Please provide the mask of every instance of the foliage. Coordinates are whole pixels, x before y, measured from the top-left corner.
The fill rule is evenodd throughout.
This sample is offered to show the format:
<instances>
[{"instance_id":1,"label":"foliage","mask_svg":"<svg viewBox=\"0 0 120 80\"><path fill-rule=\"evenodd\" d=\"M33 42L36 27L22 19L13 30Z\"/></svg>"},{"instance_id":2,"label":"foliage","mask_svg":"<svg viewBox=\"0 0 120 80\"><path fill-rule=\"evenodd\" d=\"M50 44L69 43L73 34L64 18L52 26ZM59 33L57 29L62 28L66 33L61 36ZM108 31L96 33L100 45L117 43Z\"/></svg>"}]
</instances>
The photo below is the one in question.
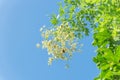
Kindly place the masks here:
<instances>
[{"instance_id":1,"label":"foliage","mask_svg":"<svg viewBox=\"0 0 120 80\"><path fill-rule=\"evenodd\" d=\"M64 0L64 3L60 3L59 14L59 19L56 15L52 16L51 21L54 27L51 28L54 30L46 30L43 35L44 35L45 41L43 41L43 47L47 48L49 53L53 55L53 57L48 61L52 61L54 59L61 59L65 60L69 58L70 55L70 58L72 54L76 49L76 43L77 43L79 39L83 38L83 36L85 36L89 35L90 28L92 28L94 32L93 36L94 40L92 44L94 45L92 46L97 46L97 51L96 49L97 55L93 59L97 66L101 71L98 77L97 77L93 80L120 80L120 0ZM68 53L68 56L66 56L62 53ZM70 44L67 43L71 42L70 43ZM74 44L74 49L73 47Z\"/></svg>"}]
</instances>

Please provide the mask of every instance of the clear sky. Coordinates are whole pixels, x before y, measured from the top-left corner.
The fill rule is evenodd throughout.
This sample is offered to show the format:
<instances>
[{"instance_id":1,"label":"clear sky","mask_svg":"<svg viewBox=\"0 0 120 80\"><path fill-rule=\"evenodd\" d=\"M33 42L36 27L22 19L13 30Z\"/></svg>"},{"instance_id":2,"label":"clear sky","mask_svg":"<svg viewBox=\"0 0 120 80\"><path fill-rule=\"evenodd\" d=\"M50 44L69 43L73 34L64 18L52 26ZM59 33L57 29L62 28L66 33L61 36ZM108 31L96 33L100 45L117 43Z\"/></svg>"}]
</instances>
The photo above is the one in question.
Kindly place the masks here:
<instances>
[{"instance_id":1,"label":"clear sky","mask_svg":"<svg viewBox=\"0 0 120 80\"><path fill-rule=\"evenodd\" d=\"M57 2L61 1L59 0L0 0L0 80L93 80L94 77L98 75L99 72L95 64L92 60L92 57L96 55L95 50L95 48L91 46L92 41L91 34L89 38L88 36L79 42L84 43L84 45L82 49L82 53L75 53L72 60L70 62L69 60L70 68L65 70L65 66L66 62L62 61L54 61L52 65L52 66L49 67L47 63L48 59L48 55L46 49L41 49L36 48L36 43L40 42L41 39L39 30L42 25L50 26L48 15L55 13L57 14L58 7Z\"/></svg>"}]
</instances>

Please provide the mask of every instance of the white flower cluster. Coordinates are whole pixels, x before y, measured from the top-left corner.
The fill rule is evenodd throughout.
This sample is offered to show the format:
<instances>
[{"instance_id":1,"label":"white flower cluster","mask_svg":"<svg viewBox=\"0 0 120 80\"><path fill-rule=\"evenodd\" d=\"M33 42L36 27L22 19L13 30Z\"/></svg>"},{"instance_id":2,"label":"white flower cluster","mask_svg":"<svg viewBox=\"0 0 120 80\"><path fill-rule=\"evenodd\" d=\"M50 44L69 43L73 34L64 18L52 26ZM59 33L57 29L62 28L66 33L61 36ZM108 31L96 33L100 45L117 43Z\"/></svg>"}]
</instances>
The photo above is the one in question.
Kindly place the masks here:
<instances>
[{"instance_id":1,"label":"white flower cluster","mask_svg":"<svg viewBox=\"0 0 120 80\"><path fill-rule=\"evenodd\" d=\"M42 44L43 48L47 48L49 56L50 55L51 55L53 56L49 58L48 62L49 66L55 58L56 59L68 60L72 57L72 53L76 51L78 51L80 50L77 50L77 46L76 46L77 44L74 32L73 31L69 25L67 24L69 23L64 23L59 26L57 27L54 27L54 29L49 29L41 28L40 31L42 32L42 36L44 39L42 42Z\"/></svg>"}]
</instances>

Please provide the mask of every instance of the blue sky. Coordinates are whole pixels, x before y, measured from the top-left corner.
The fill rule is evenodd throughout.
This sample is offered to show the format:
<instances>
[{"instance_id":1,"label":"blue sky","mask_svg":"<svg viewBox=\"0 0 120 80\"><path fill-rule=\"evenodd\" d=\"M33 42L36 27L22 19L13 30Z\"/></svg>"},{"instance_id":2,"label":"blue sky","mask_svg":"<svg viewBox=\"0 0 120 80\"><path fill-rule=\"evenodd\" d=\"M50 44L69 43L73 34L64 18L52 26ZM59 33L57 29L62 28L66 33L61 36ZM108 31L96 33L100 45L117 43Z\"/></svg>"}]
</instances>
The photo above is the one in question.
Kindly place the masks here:
<instances>
[{"instance_id":1,"label":"blue sky","mask_svg":"<svg viewBox=\"0 0 120 80\"><path fill-rule=\"evenodd\" d=\"M91 46L92 39L90 34L90 37L87 37L80 41L80 42L85 44L82 49L82 53L75 53L72 59L69 63L70 64L70 68L65 70L65 66L66 62L62 61L54 61L52 65L52 66L49 67L47 63L48 59L48 55L46 49L41 49L36 48L36 43L38 43L41 39L39 30L42 25L46 25L48 26L50 25L48 15L55 13L57 14L58 7L57 2L61 1L59 0L0 0L0 80L93 80L94 77L98 75L99 72L95 64L92 60L92 57L96 55L95 50L95 48Z\"/></svg>"}]
</instances>

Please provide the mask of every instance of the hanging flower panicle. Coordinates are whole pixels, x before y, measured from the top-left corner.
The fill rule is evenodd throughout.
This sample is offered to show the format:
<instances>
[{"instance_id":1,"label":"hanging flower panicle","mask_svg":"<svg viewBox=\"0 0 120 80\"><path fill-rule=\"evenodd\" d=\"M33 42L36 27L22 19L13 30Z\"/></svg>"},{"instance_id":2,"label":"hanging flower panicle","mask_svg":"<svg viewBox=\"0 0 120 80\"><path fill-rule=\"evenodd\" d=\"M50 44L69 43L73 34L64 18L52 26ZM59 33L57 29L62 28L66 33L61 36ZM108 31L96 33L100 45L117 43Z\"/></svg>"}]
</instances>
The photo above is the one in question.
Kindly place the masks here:
<instances>
[{"instance_id":1,"label":"hanging flower panicle","mask_svg":"<svg viewBox=\"0 0 120 80\"><path fill-rule=\"evenodd\" d=\"M74 32L68 24L69 23L64 23L60 25L60 26L52 28L53 29L47 29L44 27L43 26L40 30L42 34L42 36L44 39L42 42L42 47L47 49L48 53L48 55L52 55L51 56L48 61L49 66L51 64L53 60L57 59L68 60L72 57L72 53L76 51L79 51L79 49L77 49L77 45L76 38Z\"/></svg>"}]
</instances>

